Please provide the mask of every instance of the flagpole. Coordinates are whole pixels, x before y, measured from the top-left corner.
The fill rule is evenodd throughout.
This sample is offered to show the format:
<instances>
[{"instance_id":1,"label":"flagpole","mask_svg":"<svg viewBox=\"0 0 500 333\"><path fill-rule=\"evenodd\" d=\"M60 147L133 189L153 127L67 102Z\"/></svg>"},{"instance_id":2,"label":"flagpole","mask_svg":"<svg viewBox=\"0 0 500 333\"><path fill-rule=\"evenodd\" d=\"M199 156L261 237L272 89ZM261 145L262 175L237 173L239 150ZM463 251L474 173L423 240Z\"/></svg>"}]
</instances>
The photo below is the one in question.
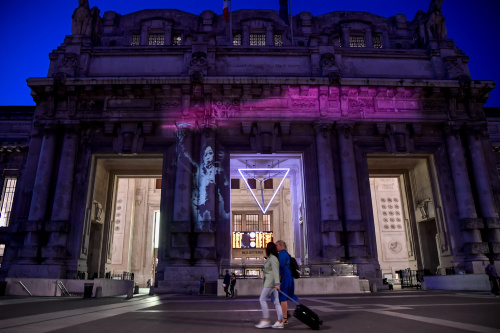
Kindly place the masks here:
<instances>
[{"instance_id":1,"label":"flagpole","mask_svg":"<svg viewBox=\"0 0 500 333\"><path fill-rule=\"evenodd\" d=\"M230 41L230 46L234 45L233 44L233 39L232 22L232 0L229 0L230 7L229 11L230 10L229 14L230 18L230 39L229 43Z\"/></svg>"},{"instance_id":2,"label":"flagpole","mask_svg":"<svg viewBox=\"0 0 500 333\"><path fill-rule=\"evenodd\" d=\"M289 5L289 11L290 23L291 37L291 41L293 47L294 45L293 28L292 16L291 1L291 0L288 1Z\"/></svg>"}]
</instances>

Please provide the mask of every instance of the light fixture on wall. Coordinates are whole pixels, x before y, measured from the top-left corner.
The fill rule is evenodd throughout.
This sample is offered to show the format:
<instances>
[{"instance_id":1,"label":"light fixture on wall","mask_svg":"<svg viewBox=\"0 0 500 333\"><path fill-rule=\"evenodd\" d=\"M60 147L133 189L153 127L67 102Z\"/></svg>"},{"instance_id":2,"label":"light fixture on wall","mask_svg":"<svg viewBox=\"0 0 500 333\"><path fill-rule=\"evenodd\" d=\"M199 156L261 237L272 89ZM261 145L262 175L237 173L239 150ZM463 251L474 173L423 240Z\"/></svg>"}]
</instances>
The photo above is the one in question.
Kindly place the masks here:
<instances>
[{"instance_id":1,"label":"light fixture on wall","mask_svg":"<svg viewBox=\"0 0 500 333\"><path fill-rule=\"evenodd\" d=\"M266 213L282 185L290 170L289 168L254 168L252 169L237 169L241 177L244 181L247 187L264 215ZM264 199L263 182L269 179L276 178L280 178L282 177L281 181L278 187L272 196L267 205L265 205ZM261 198L262 203L259 201L248 183L247 179L254 179L260 183Z\"/></svg>"},{"instance_id":2,"label":"light fixture on wall","mask_svg":"<svg viewBox=\"0 0 500 333\"><path fill-rule=\"evenodd\" d=\"M428 204L432 201L431 200L430 198L426 198L419 203L417 207L418 207L420 211L422 216L422 220L425 220L429 218Z\"/></svg>"}]
</instances>

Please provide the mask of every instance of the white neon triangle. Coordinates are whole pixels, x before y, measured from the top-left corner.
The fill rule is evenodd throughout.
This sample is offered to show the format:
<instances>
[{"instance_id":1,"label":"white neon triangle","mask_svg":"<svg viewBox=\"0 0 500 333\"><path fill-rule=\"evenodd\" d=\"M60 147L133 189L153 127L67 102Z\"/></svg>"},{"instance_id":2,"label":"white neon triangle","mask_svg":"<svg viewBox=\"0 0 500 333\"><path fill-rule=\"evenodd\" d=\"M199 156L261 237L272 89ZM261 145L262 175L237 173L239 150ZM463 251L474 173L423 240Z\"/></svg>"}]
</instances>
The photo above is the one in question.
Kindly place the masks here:
<instances>
[{"instance_id":1,"label":"white neon triangle","mask_svg":"<svg viewBox=\"0 0 500 333\"><path fill-rule=\"evenodd\" d=\"M251 169L237 169L241 177L244 181L246 185L264 215L269 208L276 195L280 189L282 185L290 170L290 168L253 168ZM256 171L266 171L270 173L274 173L274 175L269 177L264 180L266 180L272 178L279 178L274 176L279 176L284 173L284 175L278 187L272 196L268 204L265 206L263 195L263 191L262 182L264 181L251 176L251 173ZM261 185L262 205L259 201L250 187L247 181L247 178L251 178L256 179Z\"/></svg>"}]
</instances>

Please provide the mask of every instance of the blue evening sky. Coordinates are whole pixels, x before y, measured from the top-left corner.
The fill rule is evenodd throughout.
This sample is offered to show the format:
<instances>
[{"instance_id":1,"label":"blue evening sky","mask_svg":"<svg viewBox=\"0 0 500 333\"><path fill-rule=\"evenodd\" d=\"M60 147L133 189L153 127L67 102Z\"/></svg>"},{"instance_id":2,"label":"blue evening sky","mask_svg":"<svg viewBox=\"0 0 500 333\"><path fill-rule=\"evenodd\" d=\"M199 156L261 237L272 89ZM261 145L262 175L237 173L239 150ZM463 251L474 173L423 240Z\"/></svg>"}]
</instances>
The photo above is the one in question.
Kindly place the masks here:
<instances>
[{"instance_id":1,"label":"blue evening sky","mask_svg":"<svg viewBox=\"0 0 500 333\"><path fill-rule=\"evenodd\" d=\"M0 0L0 37L2 48L0 52L1 73L0 84L0 105L34 105L25 79L32 77L46 77L49 63L48 54L63 42L65 36L71 33L71 15L78 4L78 0ZM469 67L473 79L500 81L500 70L499 61L500 49L499 37L500 29L500 0L444 0L442 12L446 19L448 38L453 39L458 47L470 57ZM310 11L314 16L334 11L364 11L387 17L402 13L411 21L419 9L427 11L431 0L292 0L292 14L296 15L302 11ZM139 1L121 0L89 0L90 7L97 6L101 11L101 16L106 11L114 11L121 14L125 14L143 9L153 9L172 8L198 14L207 9L211 10L218 14L222 13L223 0L183 0L179 1L163 0L143 0ZM249 1L233 0L233 10L244 9L279 9L279 0L255 0ZM500 86L490 94L486 107L500 107Z\"/></svg>"}]
</instances>

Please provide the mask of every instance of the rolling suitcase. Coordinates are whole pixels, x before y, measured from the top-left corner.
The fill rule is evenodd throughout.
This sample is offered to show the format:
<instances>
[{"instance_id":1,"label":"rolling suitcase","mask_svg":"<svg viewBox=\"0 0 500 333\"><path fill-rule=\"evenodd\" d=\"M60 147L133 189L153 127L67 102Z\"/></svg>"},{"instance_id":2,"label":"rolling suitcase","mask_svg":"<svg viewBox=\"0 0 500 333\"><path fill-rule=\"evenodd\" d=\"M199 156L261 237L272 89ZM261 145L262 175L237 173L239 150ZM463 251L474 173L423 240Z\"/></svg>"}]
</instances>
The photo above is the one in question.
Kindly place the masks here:
<instances>
[{"instance_id":1,"label":"rolling suitcase","mask_svg":"<svg viewBox=\"0 0 500 333\"><path fill-rule=\"evenodd\" d=\"M297 306L293 314L293 316L311 328L315 330L319 330L322 323L317 314L306 306L294 300L280 290L279 292L284 295L290 300L296 304Z\"/></svg>"}]
</instances>

